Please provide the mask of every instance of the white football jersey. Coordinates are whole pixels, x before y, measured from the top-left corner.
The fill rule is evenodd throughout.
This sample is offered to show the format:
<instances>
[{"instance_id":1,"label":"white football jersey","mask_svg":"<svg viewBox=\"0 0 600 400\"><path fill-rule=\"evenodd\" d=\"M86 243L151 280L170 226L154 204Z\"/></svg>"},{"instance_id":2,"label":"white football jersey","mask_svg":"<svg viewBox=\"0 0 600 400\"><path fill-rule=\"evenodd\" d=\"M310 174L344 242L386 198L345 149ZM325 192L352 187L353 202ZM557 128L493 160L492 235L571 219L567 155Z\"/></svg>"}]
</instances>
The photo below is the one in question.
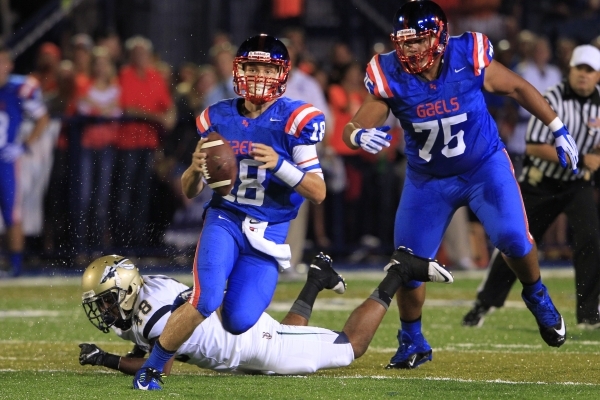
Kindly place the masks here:
<instances>
[{"instance_id":1,"label":"white football jersey","mask_svg":"<svg viewBox=\"0 0 600 400\"><path fill-rule=\"evenodd\" d=\"M316 327L282 325L264 312L252 328L240 335L232 335L223 328L218 312L214 312L196 328L192 335L176 352L176 358L181 361L215 371L236 373L297 374L312 373L319 369L343 367L349 365L354 358L350 343L335 343L340 336L338 332ZM151 340L159 337L170 315L171 306L176 296L189 287L173 279L162 275L143 276L144 282L135 304L132 328L126 331L113 327L116 334L125 340L129 340L149 352Z\"/></svg>"},{"instance_id":2,"label":"white football jersey","mask_svg":"<svg viewBox=\"0 0 600 400\"><path fill-rule=\"evenodd\" d=\"M126 331L123 331L113 326L112 328L117 335L125 340L129 340L136 344L148 352L150 351L150 340L158 338L162 332L170 315L171 306L177 295L189 287L165 275L142 275L144 283L141 288L134 306L134 310L132 328Z\"/></svg>"}]
</instances>

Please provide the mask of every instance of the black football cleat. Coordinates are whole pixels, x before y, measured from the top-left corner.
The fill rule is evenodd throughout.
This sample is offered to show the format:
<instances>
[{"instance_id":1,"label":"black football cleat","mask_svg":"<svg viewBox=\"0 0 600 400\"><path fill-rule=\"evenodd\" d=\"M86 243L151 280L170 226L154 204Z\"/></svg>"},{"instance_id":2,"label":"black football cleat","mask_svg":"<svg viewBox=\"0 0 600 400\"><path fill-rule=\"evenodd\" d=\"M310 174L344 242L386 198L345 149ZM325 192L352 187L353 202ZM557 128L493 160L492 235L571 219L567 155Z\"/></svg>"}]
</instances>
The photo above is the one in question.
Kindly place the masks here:
<instances>
[{"instance_id":1,"label":"black football cleat","mask_svg":"<svg viewBox=\"0 0 600 400\"><path fill-rule=\"evenodd\" d=\"M414 255L410 249L400 246L394 252L389 263L385 266L384 271L392 270L399 274L405 283L414 280L424 282L440 282L449 284L453 282L453 275L441 264L436 260L421 257Z\"/></svg>"},{"instance_id":2,"label":"black football cleat","mask_svg":"<svg viewBox=\"0 0 600 400\"><path fill-rule=\"evenodd\" d=\"M307 279L316 283L319 288L324 289L329 289L339 294L343 294L346 290L346 283L343 277L336 272L332 267L332 258L324 254L321 252L313 258L308 270Z\"/></svg>"},{"instance_id":3,"label":"black football cleat","mask_svg":"<svg viewBox=\"0 0 600 400\"><path fill-rule=\"evenodd\" d=\"M476 301L472 309L463 317L462 324L463 326L480 327L483 325L485 317L488 313L490 311L490 307L483 306L479 301Z\"/></svg>"}]
</instances>

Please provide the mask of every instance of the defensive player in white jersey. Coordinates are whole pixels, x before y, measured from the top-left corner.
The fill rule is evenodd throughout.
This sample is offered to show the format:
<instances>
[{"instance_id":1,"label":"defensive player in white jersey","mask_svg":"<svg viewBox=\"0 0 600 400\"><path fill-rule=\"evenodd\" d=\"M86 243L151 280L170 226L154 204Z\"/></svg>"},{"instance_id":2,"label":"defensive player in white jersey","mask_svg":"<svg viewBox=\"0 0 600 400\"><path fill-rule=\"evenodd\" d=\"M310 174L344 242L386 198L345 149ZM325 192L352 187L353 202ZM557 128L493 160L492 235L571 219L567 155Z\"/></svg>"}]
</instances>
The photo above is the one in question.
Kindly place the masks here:
<instances>
[{"instance_id":1,"label":"defensive player in white jersey","mask_svg":"<svg viewBox=\"0 0 600 400\"><path fill-rule=\"evenodd\" d=\"M290 66L289 54L284 44L274 37L262 34L248 39L240 45L233 63L234 87L240 97L221 101L211 105L199 115L196 121L198 133L201 137L188 169L182 175L182 191L189 199L197 196L204 187L203 170L207 155L200 150L209 132L218 132L232 145L238 165L238 176L230 193L224 197L216 193L207 204L202 233L199 240L194 261L194 286L189 301L172 314L151 355L133 380L133 388L159 390L160 386L153 380L153 376L161 373L165 364L190 336L198 325L220 306L222 326L230 333L240 334L253 327L272 299L279 275L278 269L288 267L291 256L289 246L284 244L290 220L294 219L304 199L317 203L324 201L326 191L325 184L316 151L316 144L322 140L325 129L325 120L322 112L309 104L283 97Z\"/></svg>"},{"instance_id":2,"label":"defensive player in white jersey","mask_svg":"<svg viewBox=\"0 0 600 400\"><path fill-rule=\"evenodd\" d=\"M224 329L219 311L212 313L192 334L165 365L164 374L170 373L173 359L220 372L277 374L306 374L322 369L346 366L365 352L387 308L382 298L391 297L401 282L415 279L452 283L452 275L435 261L420 259L403 250L398 250L388 268L388 275L384 281L391 288L380 288L351 315L342 332L307 326L315 299L322 289L331 289L338 293L344 293L346 287L343 278L336 273L328 256L321 254L313 259L305 285L290 311L280 324L264 312L251 329L239 335L232 335ZM129 259L116 255L108 255L93 261L84 272L82 280L82 304L88 318L94 326L107 334L112 329L118 336L135 344L134 350L123 357L105 352L94 344L82 343L79 359L81 365L100 365L132 375L144 364L144 355L153 349L156 340L161 333L172 310L186 302L191 292L187 286L164 275L140 275L138 269ZM370 306L369 312L365 312L365 305ZM389 295L377 292L387 290Z\"/></svg>"},{"instance_id":3,"label":"defensive player in white jersey","mask_svg":"<svg viewBox=\"0 0 600 400\"><path fill-rule=\"evenodd\" d=\"M396 215L394 234L395 245L411 248L417 256L432 257L436 254L445 231L455 211L462 206L469 206L483 224L491 241L503 254L508 264L523 285L522 299L535 317L542 337L549 346L560 347L566 339L564 320L554 305L541 279L535 244L530 233L518 185L507 153L499 137L498 129L487 109L482 91L509 96L547 125L553 133L557 155L564 168L570 160L572 171L577 172L578 152L575 143L562 122L538 91L523 79L493 60L493 47L485 35L470 31L449 39L447 20L442 9L434 1L411 1L400 7L394 17L392 39L396 51L374 56L367 66L365 84L370 94L344 130L343 139L350 148L376 153L389 145L388 127L381 127L391 111L400 122L404 131L405 151L408 162L405 182ZM410 282L402 287L397 298L400 312L399 348L387 368L413 368L432 359L432 351L421 331L421 317L426 288L419 282Z\"/></svg>"}]
</instances>

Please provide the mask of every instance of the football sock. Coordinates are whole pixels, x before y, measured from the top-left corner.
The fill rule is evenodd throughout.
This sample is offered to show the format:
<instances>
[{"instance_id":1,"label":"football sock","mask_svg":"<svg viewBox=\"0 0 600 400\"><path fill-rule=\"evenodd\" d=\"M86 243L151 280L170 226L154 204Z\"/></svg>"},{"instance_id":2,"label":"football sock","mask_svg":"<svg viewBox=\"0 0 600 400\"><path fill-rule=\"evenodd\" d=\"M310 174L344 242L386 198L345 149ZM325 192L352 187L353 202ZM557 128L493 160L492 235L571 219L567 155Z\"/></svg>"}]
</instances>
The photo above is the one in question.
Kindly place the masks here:
<instances>
[{"instance_id":1,"label":"football sock","mask_svg":"<svg viewBox=\"0 0 600 400\"><path fill-rule=\"evenodd\" d=\"M309 320L313 309L312 308L317 297L322 288L320 289L314 281L308 280L304 286L297 299L294 303L290 311L303 317Z\"/></svg>"},{"instance_id":2,"label":"football sock","mask_svg":"<svg viewBox=\"0 0 600 400\"><path fill-rule=\"evenodd\" d=\"M21 274L22 270L23 255L22 251L17 253L10 253L10 263L12 267L12 272L13 276L18 276Z\"/></svg>"},{"instance_id":3,"label":"football sock","mask_svg":"<svg viewBox=\"0 0 600 400\"><path fill-rule=\"evenodd\" d=\"M401 330L407 333L412 336L421 332L421 315L418 319L411 321L407 321L400 319L401 325Z\"/></svg>"},{"instance_id":4,"label":"football sock","mask_svg":"<svg viewBox=\"0 0 600 400\"><path fill-rule=\"evenodd\" d=\"M529 297L536 293L537 293L543 289L542 281L541 280L541 276L537 281L532 284L526 284L522 282L523 288L523 294L527 297Z\"/></svg>"},{"instance_id":5,"label":"football sock","mask_svg":"<svg viewBox=\"0 0 600 400\"><path fill-rule=\"evenodd\" d=\"M169 351L163 348L160 344L159 340L157 340L148 358L144 364L143 364L142 368L148 367L153 368L162 372L166 363L172 358L176 351Z\"/></svg>"}]
</instances>

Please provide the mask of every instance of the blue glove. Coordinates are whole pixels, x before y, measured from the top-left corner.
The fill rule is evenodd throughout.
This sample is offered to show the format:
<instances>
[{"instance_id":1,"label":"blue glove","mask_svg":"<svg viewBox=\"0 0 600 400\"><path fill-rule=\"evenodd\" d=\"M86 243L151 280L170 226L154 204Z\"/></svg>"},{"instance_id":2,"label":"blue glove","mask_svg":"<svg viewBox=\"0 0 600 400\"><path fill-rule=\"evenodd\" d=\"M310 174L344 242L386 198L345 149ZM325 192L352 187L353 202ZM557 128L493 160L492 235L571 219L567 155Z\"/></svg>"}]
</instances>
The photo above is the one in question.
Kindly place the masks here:
<instances>
[{"instance_id":1,"label":"blue glove","mask_svg":"<svg viewBox=\"0 0 600 400\"><path fill-rule=\"evenodd\" d=\"M12 143L7 143L4 147L0 148L0 160L6 163L13 163L23 154L28 151L28 147L24 144Z\"/></svg>"},{"instance_id":2,"label":"blue glove","mask_svg":"<svg viewBox=\"0 0 600 400\"><path fill-rule=\"evenodd\" d=\"M351 141L369 153L376 154L384 148L382 147L389 147L392 138L390 134L385 133L390 130L390 126L382 126L380 127L365 129L359 129L353 132L353 141L351 135Z\"/></svg>"},{"instance_id":3,"label":"blue glove","mask_svg":"<svg viewBox=\"0 0 600 400\"><path fill-rule=\"evenodd\" d=\"M567 161L565 155L566 153L569 157L571 162L571 168L576 175L578 172L577 166L579 158L579 154L576 143L572 137L569 133L564 125L562 127L553 133L555 140L555 145L557 153L560 163L563 168L567 168Z\"/></svg>"}]
</instances>

